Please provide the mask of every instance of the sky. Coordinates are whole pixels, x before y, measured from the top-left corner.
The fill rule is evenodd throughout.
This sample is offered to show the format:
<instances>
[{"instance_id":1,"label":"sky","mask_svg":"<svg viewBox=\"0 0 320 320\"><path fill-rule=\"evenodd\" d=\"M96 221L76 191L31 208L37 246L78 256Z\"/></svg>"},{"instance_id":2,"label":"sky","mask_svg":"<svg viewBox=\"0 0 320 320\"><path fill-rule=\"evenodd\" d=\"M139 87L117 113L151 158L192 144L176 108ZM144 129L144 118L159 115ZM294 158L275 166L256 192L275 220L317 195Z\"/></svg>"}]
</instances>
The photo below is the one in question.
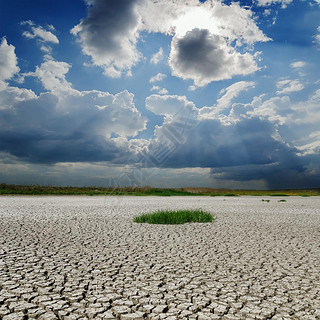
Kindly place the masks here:
<instances>
[{"instance_id":1,"label":"sky","mask_svg":"<svg viewBox=\"0 0 320 320\"><path fill-rule=\"evenodd\" d=\"M124 186L241 188L248 189L320 188L320 0L246 0L237 2L213 0L11 0L0 2L0 183L53 185L66 186Z\"/></svg>"}]
</instances>

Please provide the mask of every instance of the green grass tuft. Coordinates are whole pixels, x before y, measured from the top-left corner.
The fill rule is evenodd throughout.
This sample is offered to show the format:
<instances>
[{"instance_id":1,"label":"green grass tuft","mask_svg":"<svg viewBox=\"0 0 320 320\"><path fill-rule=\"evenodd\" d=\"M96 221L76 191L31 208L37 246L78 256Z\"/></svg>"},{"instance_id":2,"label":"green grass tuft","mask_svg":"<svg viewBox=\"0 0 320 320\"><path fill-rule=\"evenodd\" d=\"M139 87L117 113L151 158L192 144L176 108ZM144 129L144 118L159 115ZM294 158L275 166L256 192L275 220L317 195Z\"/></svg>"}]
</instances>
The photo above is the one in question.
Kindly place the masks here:
<instances>
[{"instance_id":1,"label":"green grass tuft","mask_svg":"<svg viewBox=\"0 0 320 320\"><path fill-rule=\"evenodd\" d=\"M200 209L198 210L182 210L176 211L166 210L162 210L149 214L145 214L138 216L134 218L134 222L138 223L161 224L180 224L194 222L200 222L202 223L211 222L214 220L211 214L204 211Z\"/></svg>"},{"instance_id":2,"label":"green grass tuft","mask_svg":"<svg viewBox=\"0 0 320 320\"><path fill-rule=\"evenodd\" d=\"M282 199L283 200L278 200L278 202L286 202L286 200Z\"/></svg>"}]
</instances>

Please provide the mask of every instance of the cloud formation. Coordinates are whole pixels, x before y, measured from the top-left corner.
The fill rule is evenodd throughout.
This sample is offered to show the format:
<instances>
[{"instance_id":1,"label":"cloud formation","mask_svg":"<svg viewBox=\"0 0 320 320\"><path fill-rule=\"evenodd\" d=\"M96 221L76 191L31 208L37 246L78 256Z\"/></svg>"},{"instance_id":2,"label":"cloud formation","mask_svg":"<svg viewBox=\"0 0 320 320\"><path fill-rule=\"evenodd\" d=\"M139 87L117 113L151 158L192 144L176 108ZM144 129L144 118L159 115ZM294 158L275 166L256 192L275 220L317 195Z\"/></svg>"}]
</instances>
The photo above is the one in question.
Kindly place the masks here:
<instances>
[{"instance_id":1,"label":"cloud formation","mask_svg":"<svg viewBox=\"0 0 320 320\"><path fill-rule=\"evenodd\" d=\"M66 76L71 66L66 63L53 60L47 60L33 72L24 75L36 77L47 91L38 96L31 90L14 87L9 85L5 82L0 82L0 151L7 153L29 162L49 163L64 162L95 161L118 161L122 163L139 144L128 142L127 137L134 137L141 131L145 130L147 120L136 108L133 101L134 95L126 90L113 95L107 92L97 91L79 91L72 88L71 84L67 81ZM3 41L4 52L15 62L14 48ZM11 72L7 72L6 79L18 71L17 67L12 68ZM11 66L17 66L14 62Z\"/></svg>"},{"instance_id":2,"label":"cloud formation","mask_svg":"<svg viewBox=\"0 0 320 320\"><path fill-rule=\"evenodd\" d=\"M166 75L162 73L158 73L158 74L150 78L149 82L151 83L160 82L164 80L167 76Z\"/></svg>"},{"instance_id":3,"label":"cloud formation","mask_svg":"<svg viewBox=\"0 0 320 320\"><path fill-rule=\"evenodd\" d=\"M109 2L102 0L95 0L88 10L88 16L70 31L79 39L83 53L91 57L93 64L103 68L105 74L111 77L119 77L124 73L130 76L132 67L136 65L142 57L142 53L138 51L137 46L142 31L159 32L173 37L169 62L173 75L186 79L192 79L197 86L203 86L213 81L231 78L236 75L247 75L259 70L257 63L257 54L246 52L241 53L235 46L252 45L257 41L270 41L257 26L254 20L252 11L241 8L238 4L225 5L217 1L209 1L202 3L197 0L180 1L156 0L141 0ZM163 51L162 47L151 58L150 62L156 64L163 58ZM199 70L195 67L199 63Z\"/></svg>"},{"instance_id":4,"label":"cloud formation","mask_svg":"<svg viewBox=\"0 0 320 320\"><path fill-rule=\"evenodd\" d=\"M229 79L236 75L247 75L259 70L254 56L248 53L241 54L228 45L227 41L222 37L210 34L208 30L193 29L187 33L183 38L174 38L169 63L172 69L172 74L183 79L190 79L194 80L195 85L200 87L204 86L213 81Z\"/></svg>"},{"instance_id":5,"label":"cloud formation","mask_svg":"<svg viewBox=\"0 0 320 320\"><path fill-rule=\"evenodd\" d=\"M7 42L6 38L2 38L1 40L0 49L0 81L11 79L14 75L18 73L20 70L17 64L17 58L15 54L15 48L13 45L9 45Z\"/></svg>"},{"instance_id":6,"label":"cloud formation","mask_svg":"<svg viewBox=\"0 0 320 320\"><path fill-rule=\"evenodd\" d=\"M287 6L293 2L293 0L256 0L257 4L260 6L270 6L276 4L280 4L282 8L286 8Z\"/></svg>"},{"instance_id":7,"label":"cloud formation","mask_svg":"<svg viewBox=\"0 0 320 320\"><path fill-rule=\"evenodd\" d=\"M168 92L169 91L165 88L163 88L159 86L153 85L151 89L149 90L152 91L158 91L159 94L167 94Z\"/></svg>"},{"instance_id":8,"label":"cloud formation","mask_svg":"<svg viewBox=\"0 0 320 320\"><path fill-rule=\"evenodd\" d=\"M54 28L53 26L48 26L49 31L45 29L41 26L37 26L33 21L29 20L27 21L23 21L20 25L25 25L30 27L30 31L24 31L22 35L28 39L36 39L42 42L47 42L55 44L59 44L59 41L56 35L55 35L51 32L55 29Z\"/></svg>"},{"instance_id":9,"label":"cloud formation","mask_svg":"<svg viewBox=\"0 0 320 320\"><path fill-rule=\"evenodd\" d=\"M165 140L174 145L177 141L184 142L174 148L170 158L162 165L168 168L179 168L192 167L211 168L212 179L236 181L264 180L269 188L317 187L319 182L319 171L316 166L320 158L319 154L320 146L318 139L320 133L317 128L320 118L320 91L318 90L306 100L294 105L287 96L270 98L265 100L265 96L255 97L250 104L234 103L228 115L221 116L216 110L216 106L199 109L192 102L181 96L150 96L147 100L148 109L157 114L165 115L165 120L162 126L158 126L155 131L156 136L148 146L149 150L161 150ZM181 115L197 122L190 131L187 124L181 128ZM181 137L177 132L174 136L168 134L180 130L185 130L185 134ZM210 116L206 117L202 109L206 108ZM232 93L232 85L224 91ZM292 140L293 136L299 137L299 140ZM170 110L176 112L174 117ZM245 84L237 85L244 88Z\"/></svg>"},{"instance_id":10,"label":"cloud formation","mask_svg":"<svg viewBox=\"0 0 320 320\"><path fill-rule=\"evenodd\" d=\"M67 96L62 99L53 93L42 94L37 98L30 96L22 101L13 98L11 105L0 110L0 149L22 159L32 162L50 163L63 162L94 161L125 161L124 158L129 156L129 144L121 145L121 137L126 141L126 136L134 136L140 131L144 130L146 126L146 119L138 112L133 103L133 95L126 91L114 95L104 92L83 92L76 96L72 95ZM115 134L115 139L111 136Z\"/></svg>"},{"instance_id":11,"label":"cloud formation","mask_svg":"<svg viewBox=\"0 0 320 320\"><path fill-rule=\"evenodd\" d=\"M315 43L319 45L320 45L320 25L317 29L317 33L318 32L315 36Z\"/></svg>"},{"instance_id":12,"label":"cloud formation","mask_svg":"<svg viewBox=\"0 0 320 320\"><path fill-rule=\"evenodd\" d=\"M87 0L87 15L71 30L79 44L70 50L71 45L65 45L70 38L61 32L59 37L64 45L57 48L56 54L66 54L66 61L54 59L50 45L59 43L54 26L40 26L31 21L24 22L24 38L34 39L44 54L43 60L36 55L27 61L30 50L20 60L23 73L19 73L19 68L14 46L2 39L0 45L0 166L9 170L30 168L31 172L46 170L52 175L76 168L83 172L87 168L97 175L101 173L95 166L109 166L106 175L124 172L130 166L143 167L145 161L151 159L144 170L155 170L161 165L168 178L161 181L174 181L179 171L180 183L186 174L193 183L193 175L206 183L225 185L233 181L238 187L244 181L251 181L247 185L254 186L265 180L267 187L292 187L315 186L320 176L319 164L320 160L320 90L316 70L317 34L314 22L298 21L306 32L305 42L299 44L299 50L282 50L275 62L274 55L287 44L284 40L287 30L298 26L288 16L277 14L280 7L290 6L290 13L301 8L315 16L315 1L290 5L291 0L257 0L249 8L242 2L211 0L135 0L125 1ZM263 53L257 52L256 44L272 40L262 30L278 36L270 45L259 45ZM100 66L93 71L79 67L79 63ZM102 70L106 76L117 78L124 76L123 80L102 79L98 73ZM85 57L73 54L79 45ZM282 23L276 24L272 17L277 17ZM20 38L22 51L26 42ZM291 41L292 48L298 44ZM260 63L262 57L267 65ZM99 181L90 178L86 181Z\"/></svg>"},{"instance_id":13,"label":"cloud formation","mask_svg":"<svg viewBox=\"0 0 320 320\"><path fill-rule=\"evenodd\" d=\"M291 63L290 66L295 69L297 69L305 67L307 64L305 61L298 61Z\"/></svg>"},{"instance_id":14,"label":"cloud formation","mask_svg":"<svg viewBox=\"0 0 320 320\"><path fill-rule=\"evenodd\" d=\"M164 57L163 49L161 46L158 52L157 52L153 55L152 56L150 60L150 62L154 64L158 64Z\"/></svg>"},{"instance_id":15,"label":"cloud formation","mask_svg":"<svg viewBox=\"0 0 320 320\"><path fill-rule=\"evenodd\" d=\"M82 48L82 52L86 55L91 56L94 65L100 66L104 69L104 73L109 76L115 78L119 77L125 72L130 74L132 68L141 58L141 53L137 50L136 45L141 27L141 17L137 10L138 0L127 1L127 0L110 1L100 0L95 0L88 10L88 16L71 30L72 34L77 36Z\"/></svg>"},{"instance_id":16,"label":"cloud formation","mask_svg":"<svg viewBox=\"0 0 320 320\"><path fill-rule=\"evenodd\" d=\"M158 115L164 115L168 117L172 117L179 112L181 116L181 114L190 112L194 112L195 108L195 104L192 102L187 100L186 96L168 95L152 95L146 98L146 105L147 109Z\"/></svg>"},{"instance_id":17,"label":"cloud formation","mask_svg":"<svg viewBox=\"0 0 320 320\"><path fill-rule=\"evenodd\" d=\"M217 106L219 110L223 110L225 108L230 106L231 102L234 98L238 97L239 95L242 91L246 91L255 86L255 84L253 81L247 82L249 81L239 81L226 88L222 90L221 90L219 94L222 95L217 101Z\"/></svg>"},{"instance_id":18,"label":"cloud formation","mask_svg":"<svg viewBox=\"0 0 320 320\"><path fill-rule=\"evenodd\" d=\"M300 91L304 89L304 86L299 80L295 79L297 80L282 80L277 82L277 88L279 89L276 93L279 95L291 93Z\"/></svg>"}]
</instances>

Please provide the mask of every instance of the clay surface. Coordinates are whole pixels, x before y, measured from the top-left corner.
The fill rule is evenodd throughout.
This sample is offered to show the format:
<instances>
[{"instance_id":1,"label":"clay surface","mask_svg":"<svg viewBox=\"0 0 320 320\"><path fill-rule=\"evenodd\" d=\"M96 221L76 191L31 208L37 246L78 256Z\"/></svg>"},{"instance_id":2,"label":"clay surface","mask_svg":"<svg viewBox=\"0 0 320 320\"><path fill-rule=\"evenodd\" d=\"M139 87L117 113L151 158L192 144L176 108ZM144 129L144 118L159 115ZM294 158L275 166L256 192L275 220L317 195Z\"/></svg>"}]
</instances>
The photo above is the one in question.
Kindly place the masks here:
<instances>
[{"instance_id":1,"label":"clay surface","mask_svg":"<svg viewBox=\"0 0 320 320\"><path fill-rule=\"evenodd\" d=\"M77 196L15 197L0 197L0 319L6 320L21 319L64 319L68 320L93 319L196 319L200 320L213 319L320 319L320 198L284 197L95 197ZM187 209L200 208L212 213L216 218L215 223L174 225L158 225L138 224L131 222L134 216L159 209ZM277 202L283 199L287 202Z\"/></svg>"}]
</instances>

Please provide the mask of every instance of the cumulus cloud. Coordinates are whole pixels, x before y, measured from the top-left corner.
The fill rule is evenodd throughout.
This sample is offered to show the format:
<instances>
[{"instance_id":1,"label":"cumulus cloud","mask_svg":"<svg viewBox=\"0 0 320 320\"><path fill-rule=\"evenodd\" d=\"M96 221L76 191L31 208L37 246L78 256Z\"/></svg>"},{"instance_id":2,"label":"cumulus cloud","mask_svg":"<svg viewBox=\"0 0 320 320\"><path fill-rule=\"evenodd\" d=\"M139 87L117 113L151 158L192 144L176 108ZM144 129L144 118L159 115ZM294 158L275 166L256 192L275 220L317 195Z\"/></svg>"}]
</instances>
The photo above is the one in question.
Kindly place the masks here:
<instances>
[{"instance_id":1,"label":"cumulus cloud","mask_svg":"<svg viewBox=\"0 0 320 320\"><path fill-rule=\"evenodd\" d=\"M223 109L230 106L231 103L233 99L239 96L239 95L242 91L246 91L255 86L255 83L251 81L250 82L246 81L239 81L224 89L220 91L220 95L222 95L217 101L217 106L219 109Z\"/></svg>"},{"instance_id":2,"label":"cumulus cloud","mask_svg":"<svg viewBox=\"0 0 320 320\"><path fill-rule=\"evenodd\" d=\"M71 66L64 62L51 60L46 61L28 76L37 77L48 91L37 96L33 91L10 86L2 82L0 86L0 151L30 162L52 163L61 162L96 161L112 161L124 163L131 153L140 146L136 143L128 141L128 137L134 137L141 131L145 129L147 120L136 108L133 101L134 95L126 90L115 94L99 91L78 91L72 88L65 76Z\"/></svg>"},{"instance_id":3,"label":"cumulus cloud","mask_svg":"<svg viewBox=\"0 0 320 320\"><path fill-rule=\"evenodd\" d=\"M137 50L136 45L141 27L141 17L137 10L137 6L138 0L129 1L125 0L111 1L95 0L93 5L89 7L87 17L74 27L71 31L78 39L82 47L82 52L86 55L91 56L94 65L101 66L104 70L105 74L114 78L120 77L123 72L130 72L131 68L141 59L141 53Z\"/></svg>"},{"instance_id":4,"label":"cumulus cloud","mask_svg":"<svg viewBox=\"0 0 320 320\"><path fill-rule=\"evenodd\" d=\"M180 114L185 113L195 112L195 104L192 102L187 100L186 96L170 95L158 95L154 94L146 98L146 105L147 109L158 115L173 116L179 112Z\"/></svg>"},{"instance_id":5,"label":"cumulus cloud","mask_svg":"<svg viewBox=\"0 0 320 320\"><path fill-rule=\"evenodd\" d=\"M167 94L168 92L169 91L165 88L161 88L160 86L153 85L151 89L149 90L152 91L158 91L159 94Z\"/></svg>"},{"instance_id":6,"label":"cumulus cloud","mask_svg":"<svg viewBox=\"0 0 320 320\"><path fill-rule=\"evenodd\" d=\"M256 0L257 4L260 6L268 6L278 4L280 4L282 8L286 8L287 6L293 2L293 0Z\"/></svg>"},{"instance_id":7,"label":"cumulus cloud","mask_svg":"<svg viewBox=\"0 0 320 320\"><path fill-rule=\"evenodd\" d=\"M296 149L289 147L281 141L274 138L275 128L271 123L257 118L245 119L233 125L225 126L218 120L203 120L192 130L187 134L185 143L179 149L166 163L166 167L206 167L213 168L237 166L252 165L265 165L284 161L283 158L297 158ZM156 131L158 136L168 127L174 125L174 118L172 122L166 123ZM150 149L152 147L155 142L151 143Z\"/></svg>"},{"instance_id":8,"label":"cumulus cloud","mask_svg":"<svg viewBox=\"0 0 320 320\"><path fill-rule=\"evenodd\" d=\"M316 131L311 133L307 136L307 143L305 144L301 144L301 145L297 147L300 151L300 154L304 156L306 155L319 154L320 154L320 131Z\"/></svg>"},{"instance_id":9,"label":"cumulus cloud","mask_svg":"<svg viewBox=\"0 0 320 320\"><path fill-rule=\"evenodd\" d=\"M258 118L262 120L266 120L271 123L283 125L287 122L294 112L291 108L291 102L288 96L277 97L273 97L263 101L264 95L259 97L255 97L251 103L246 105L244 109L242 107L244 106L234 106L232 113L233 116L239 115L243 118Z\"/></svg>"},{"instance_id":10,"label":"cumulus cloud","mask_svg":"<svg viewBox=\"0 0 320 320\"><path fill-rule=\"evenodd\" d=\"M7 42L6 38L2 38L1 40L0 49L0 81L4 80L8 80L10 79L16 74L20 71L18 64L17 58L15 54L15 48L13 45L9 45Z\"/></svg>"},{"instance_id":11,"label":"cumulus cloud","mask_svg":"<svg viewBox=\"0 0 320 320\"><path fill-rule=\"evenodd\" d=\"M236 75L247 75L259 70L256 61L256 57L247 52L243 54L239 53L231 46L227 43L226 39L220 36L212 34L206 29L194 29L191 31L187 32L185 36L181 38L175 37L172 43L172 49L170 54L169 63L172 70L172 74L183 79L190 79L194 80L195 85L200 87L204 86L213 81L229 79Z\"/></svg>"},{"instance_id":12,"label":"cumulus cloud","mask_svg":"<svg viewBox=\"0 0 320 320\"><path fill-rule=\"evenodd\" d=\"M150 78L149 82L151 83L163 81L167 76L166 75L162 73L158 73L158 74Z\"/></svg>"},{"instance_id":13,"label":"cumulus cloud","mask_svg":"<svg viewBox=\"0 0 320 320\"><path fill-rule=\"evenodd\" d=\"M158 64L164 57L163 49L161 46L158 52L157 52L153 55L152 56L150 60L150 62L154 64Z\"/></svg>"},{"instance_id":14,"label":"cumulus cloud","mask_svg":"<svg viewBox=\"0 0 320 320\"><path fill-rule=\"evenodd\" d=\"M305 61L298 61L291 63L290 66L295 69L297 69L305 67L307 64Z\"/></svg>"},{"instance_id":15,"label":"cumulus cloud","mask_svg":"<svg viewBox=\"0 0 320 320\"><path fill-rule=\"evenodd\" d=\"M276 93L279 95L291 93L300 91L304 89L304 86L299 80L295 79L297 80L282 80L277 82L277 88L279 89Z\"/></svg>"},{"instance_id":16,"label":"cumulus cloud","mask_svg":"<svg viewBox=\"0 0 320 320\"><path fill-rule=\"evenodd\" d=\"M320 45L320 26L317 28L318 34L315 35L315 43L319 45Z\"/></svg>"},{"instance_id":17,"label":"cumulus cloud","mask_svg":"<svg viewBox=\"0 0 320 320\"><path fill-rule=\"evenodd\" d=\"M33 21L27 20L29 21L24 21L20 24L29 26L30 30L31 31L24 31L22 35L28 39L36 39L42 42L47 42L55 44L59 43L58 37L51 32L55 30L53 26L49 25L48 28L50 31L46 30L44 27L35 25Z\"/></svg>"},{"instance_id":18,"label":"cumulus cloud","mask_svg":"<svg viewBox=\"0 0 320 320\"><path fill-rule=\"evenodd\" d=\"M26 73L24 76L30 76L37 77L41 82L44 88L49 91L56 94L56 95L60 95L68 93L77 95L78 92L72 88L71 84L66 79L66 75L71 67L69 63L52 60L48 60L43 63L39 66L37 66L35 72Z\"/></svg>"},{"instance_id":19,"label":"cumulus cloud","mask_svg":"<svg viewBox=\"0 0 320 320\"><path fill-rule=\"evenodd\" d=\"M146 120L135 108L133 102L133 95L125 90L115 95L103 92L83 92L77 96L71 95L67 96L62 100L52 93L41 94L38 98L21 101L13 100L10 107L6 107L0 111L1 118L0 123L0 150L31 162L45 162L43 163L90 161L119 161L123 163L130 154L129 149L129 143L119 145L119 138L112 138L112 134L116 134L127 142L126 136L134 136L146 127Z\"/></svg>"},{"instance_id":20,"label":"cumulus cloud","mask_svg":"<svg viewBox=\"0 0 320 320\"><path fill-rule=\"evenodd\" d=\"M265 100L265 94L254 98L252 102L239 108L239 104L233 104L230 114L223 117L230 119L228 123L216 113L215 118L206 118L202 116L201 109L197 109L192 102L181 96L150 96L147 100L148 109L154 113L167 116L162 126L157 126L155 132L156 138L150 141L149 150L163 150L164 141L175 146L169 151L170 155L162 166L169 168L177 168L194 167L211 168L212 178L220 180L241 181L260 180L265 182L267 187L271 188L312 186L316 187L320 171L315 170L319 159L319 149L318 136L319 112L319 100L320 95L317 90L308 100L294 105L287 96L281 97L273 97ZM178 117L173 115L178 110L184 110L182 114L192 114L191 119L196 120L196 125L192 125L191 130L185 130L181 136L177 129L181 129L181 124ZM313 123L309 118L308 113L313 114ZM299 141L292 140L294 136L299 137Z\"/></svg>"},{"instance_id":21,"label":"cumulus cloud","mask_svg":"<svg viewBox=\"0 0 320 320\"><path fill-rule=\"evenodd\" d=\"M203 4L197 0L182 1L154 0L140 0L111 2L100 0L95 0L88 10L88 16L72 29L72 33L77 36L84 54L91 56L93 64L104 68L105 74L112 77L119 77L124 73L131 75L131 68L138 63L142 55L137 48L137 44L141 31L159 32L173 37L170 56L170 64L173 75L186 79L192 79L198 87L213 81L230 78L235 75L244 75L252 73L258 70L256 55L248 52L242 53L235 48L245 45L251 46L257 41L270 41L257 26L251 10L242 8L239 4L234 3L227 5L217 1L207 1ZM151 59L151 63L158 63L163 56L163 49L161 48ZM192 49L193 54L187 55L184 49L193 45L200 47ZM197 61L200 65L200 70L196 72L194 67ZM213 63L215 67L211 66L209 70L204 70L204 66ZM202 35L201 41L196 42L194 37ZM183 66L189 64L190 66L186 72L183 71ZM194 61L198 58L205 58L204 62L200 60ZM214 59L215 54L219 54L218 58ZM195 56L196 49L200 53ZM231 63L231 68L225 63Z\"/></svg>"},{"instance_id":22,"label":"cumulus cloud","mask_svg":"<svg viewBox=\"0 0 320 320\"><path fill-rule=\"evenodd\" d=\"M28 100L33 100L38 99L36 95L32 90L23 88L13 87L9 86L8 84L4 82L0 82L0 110L11 108L13 103L17 103Z\"/></svg>"}]
</instances>

